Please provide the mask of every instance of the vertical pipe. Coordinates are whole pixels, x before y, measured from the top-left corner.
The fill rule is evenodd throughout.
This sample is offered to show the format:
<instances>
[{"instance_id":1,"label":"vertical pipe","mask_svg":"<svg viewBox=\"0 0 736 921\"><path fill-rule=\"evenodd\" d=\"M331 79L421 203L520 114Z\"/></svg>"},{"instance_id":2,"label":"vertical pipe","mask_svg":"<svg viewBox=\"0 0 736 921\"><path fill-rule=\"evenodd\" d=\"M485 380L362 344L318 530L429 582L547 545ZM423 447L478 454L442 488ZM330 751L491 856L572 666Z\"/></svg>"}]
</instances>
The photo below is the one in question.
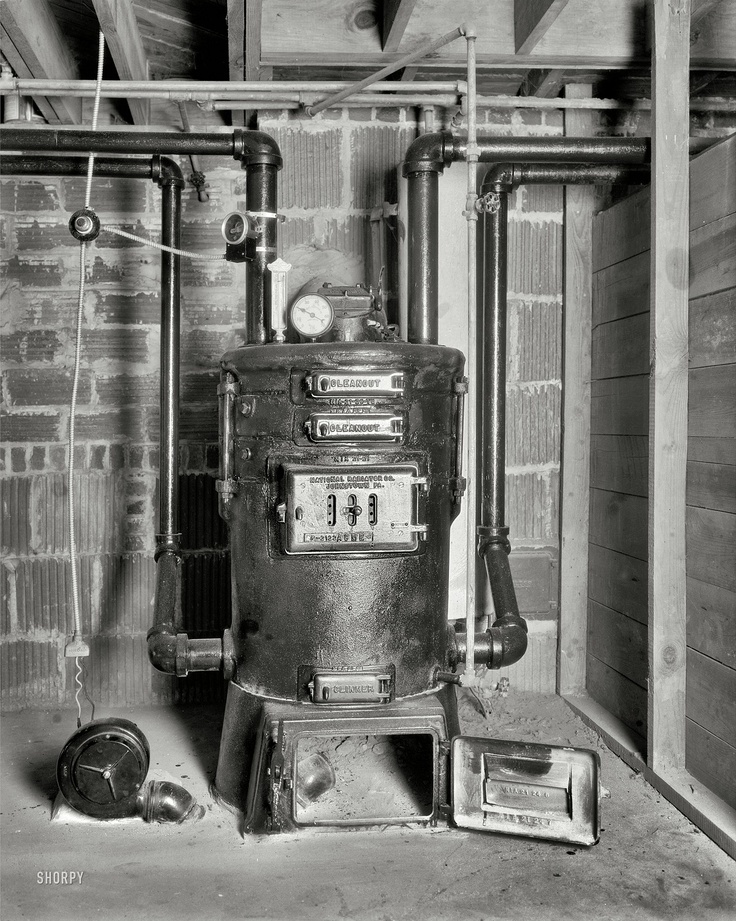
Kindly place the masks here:
<instances>
[{"instance_id":1,"label":"vertical pipe","mask_svg":"<svg viewBox=\"0 0 736 921\"><path fill-rule=\"evenodd\" d=\"M410 343L425 344L436 344L438 339L438 220L439 172L434 168L409 173L408 208L408 326L407 338Z\"/></svg>"},{"instance_id":2,"label":"vertical pipe","mask_svg":"<svg viewBox=\"0 0 736 921\"><path fill-rule=\"evenodd\" d=\"M505 515L505 426L507 247L508 192L504 190L495 192L498 198L491 211L485 212L484 242L485 250L484 294L485 310L485 344L483 368L483 440L482 453L483 487L481 509L481 525L495 529L503 528Z\"/></svg>"},{"instance_id":3,"label":"vertical pipe","mask_svg":"<svg viewBox=\"0 0 736 921\"><path fill-rule=\"evenodd\" d=\"M268 264L276 259L277 231L277 165L262 163L246 163L246 200L248 211L255 215L257 238L255 260L246 266L246 335L248 344L263 344L269 340L270 307L271 303L271 273L267 271Z\"/></svg>"},{"instance_id":4,"label":"vertical pipe","mask_svg":"<svg viewBox=\"0 0 736 921\"><path fill-rule=\"evenodd\" d=\"M161 327L160 335L161 437L159 527L157 539L157 555L165 551L178 552L180 539L179 526L178 451L179 433L178 418L179 394L180 283L180 256L162 249L161 258ZM162 245L179 249L180 243L181 183L168 176L160 180L162 191Z\"/></svg>"},{"instance_id":5,"label":"vertical pipe","mask_svg":"<svg viewBox=\"0 0 736 921\"><path fill-rule=\"evenodd\" d=\"M477 194L477 168L479 153L477 142L476 109L476 74L475 29L467 25L465 31L467 47L467 117L468 121L467 160L467 191L465 213L467 224L468 268L467 290L468 312L468 438L470 446L469 457L474 458L473 446L477 443L476 422L476 409L479 377L477 367L477 289L477 225L478 215L475 207ZM476 574L476 558L474 553L468 553L466 584L466 674L473 675L475 670ZM467 531L469 548L475 547L477 478L475 469L471 465L467 497Z\"/></svg>"}]
</instances>

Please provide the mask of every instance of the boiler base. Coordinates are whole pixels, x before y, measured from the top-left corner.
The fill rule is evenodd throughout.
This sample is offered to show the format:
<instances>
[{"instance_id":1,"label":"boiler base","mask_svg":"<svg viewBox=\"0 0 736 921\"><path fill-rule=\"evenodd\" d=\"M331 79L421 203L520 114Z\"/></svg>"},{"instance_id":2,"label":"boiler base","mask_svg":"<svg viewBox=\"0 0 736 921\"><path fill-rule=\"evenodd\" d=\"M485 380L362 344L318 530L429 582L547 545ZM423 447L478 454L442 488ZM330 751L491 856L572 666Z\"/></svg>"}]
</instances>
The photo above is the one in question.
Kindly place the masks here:
<instances>
[{"instance_id":1,"label":"boiler base","mask_svg":"<svg viewBox=\"0 0 736 921\"><path fill-rule=\"evenodd\" d=\"M262 698L230 684L213 795L225 806L243 814L245 833L269 833L309 827L348 827L413 823L433 825L448 814L448 742L459 733L455 688L449 684L436 693L376 706L339 706L310 704Z\"/></svg>"}]
</instances>

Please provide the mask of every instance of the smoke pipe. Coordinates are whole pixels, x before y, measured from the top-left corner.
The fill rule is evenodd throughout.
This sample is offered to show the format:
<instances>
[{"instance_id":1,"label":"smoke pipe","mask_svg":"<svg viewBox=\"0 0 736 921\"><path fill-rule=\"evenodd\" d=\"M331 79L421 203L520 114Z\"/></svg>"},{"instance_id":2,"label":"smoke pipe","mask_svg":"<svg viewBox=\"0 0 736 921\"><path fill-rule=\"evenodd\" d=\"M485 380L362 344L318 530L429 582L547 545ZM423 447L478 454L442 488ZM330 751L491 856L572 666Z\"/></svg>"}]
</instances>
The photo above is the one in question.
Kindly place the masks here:
<instances>
[{"instance_id":1,"label":"smoke pipe","mask_svg":"<svg viewBox=\"0 0 736 921\"><path fill-rule=\"evenodd\" d=\"M438 236L437 221L439 188L437 175L452 163L466 159L467 138L455 138L445 133L420 135L410 146L404 162L403 175L408 178L409 229L408 234L408 262L410 274L408 305L408 341L435 345L438 340L437 268L438 258ZM642 138L478 138L479 162L490 163L528 162L533 163L626 164L644 164L649 162L650 140Z\"/></svg>"},{"instance_id":2,"label":"smoke pipe","mask_svg":"<svg viewBox=\"0 0 736 921\"><path fill-rule=\"evenodd\" d=\"M508 194L517 184L575 184L648 181L648 161L649 142L612 139L492 139L479 141L481 162L497 159L502 152L525 154L530 159L560 163L496 164L487 173L477 206L483 215L484 267L479 326L482 348L480 404L482 408L482 496L477 553L484 559L496 612L494 623L487 633L474 634L473 641L489 667L498 668L516 663L527 649L527 625L520 616L508 559L510 546L505 518L505 430L507 239ZM428 216L432 211L432 201L427 202L426 185L419 185L424 175L436 176L447 164L463 158L467 144L444 135L423 135L409 149L403 174L409 178L410 219L415 187L424 204L418 215ZM410 288L409 317L409 337L430 330L433 337L422 341L437 342L438 316L436 287ZM417 273L438 265L437 232L420 224L409 228L409 263ZM468 645L467 634L458 634L454 656L464 662ZM580 163L574 161L585 158L594 162Z\"/></svg>"}]
</instances>

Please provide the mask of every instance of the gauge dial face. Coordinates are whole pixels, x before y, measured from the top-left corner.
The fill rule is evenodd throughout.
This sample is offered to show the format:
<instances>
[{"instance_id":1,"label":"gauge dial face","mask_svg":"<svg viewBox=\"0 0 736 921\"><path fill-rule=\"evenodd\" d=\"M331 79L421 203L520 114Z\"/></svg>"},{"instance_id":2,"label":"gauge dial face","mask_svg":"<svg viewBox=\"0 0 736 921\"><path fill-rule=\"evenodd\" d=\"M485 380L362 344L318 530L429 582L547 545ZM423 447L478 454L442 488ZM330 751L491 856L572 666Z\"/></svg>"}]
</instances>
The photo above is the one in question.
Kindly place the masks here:
<instances>
[{"instance_id":1,"label":"gauge dial face","mask_svg":"<svg viewBox=\"0 0 736 921\"><path fill-rule=\"evenodd\" d=\"M231 212L224 220L222 226L222 235L226 242L232 244L238 244L243 242L249 229L247 217L239 212Z\"/></svg>"},{"instance_id":2,"label":"gauge dial face","mask_svg":"<svg viewBox=\"0 0 736 921\"><path fill-rule=\"evenodd\" d=\"M301 335L308 338L317 338L327 332L332 326L334 315L332 306L328 300L317 294L305 294L297 299L291 307L291 321L296 331Z\"/></svg>"}]
</instances>

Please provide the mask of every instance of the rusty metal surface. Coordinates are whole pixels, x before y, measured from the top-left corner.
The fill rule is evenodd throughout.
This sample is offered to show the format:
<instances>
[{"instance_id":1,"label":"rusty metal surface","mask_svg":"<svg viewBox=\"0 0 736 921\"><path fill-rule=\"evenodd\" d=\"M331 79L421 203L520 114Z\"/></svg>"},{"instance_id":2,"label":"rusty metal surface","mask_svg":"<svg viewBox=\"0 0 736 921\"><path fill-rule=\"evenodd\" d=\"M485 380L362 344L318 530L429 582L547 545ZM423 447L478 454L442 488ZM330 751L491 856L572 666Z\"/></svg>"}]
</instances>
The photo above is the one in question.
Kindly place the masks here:
<instances>
[{"instance_id":1,"label":"rusty metal surface","mask_svg":"<svg viewBox=\"0 0 736 921\"><path fill-rule=\"evenodd\" d=\"M236 683L253 694L295 700L304 694L298 670L393 665L396 669L396 696L400 698L433 689L435 670L447 664L446 615L450 525L458 507L453 500L455 401L452 382L462 374L464 359L458 351L436 346L416 346L397 343L328 343L291 346L245 347L226 355L222 366L240 380L240 399L236 401L232 468L237 490L228 502L234 593L232 630L237 664ZM427 526L427 541L419 541L415 552L381 552L287 555L276 510L283 500L284 469L300 464L329 472L333 469L411 465L430 480L423 518ZM305 382L313 372L336 371L390 371L404 374L404 393L385 397L337 398L329 405L336 412L396 411L407 423L400 444L313 445L303 428L317 402L309 396ZM318 400L319 411L326 411L325 400Z\"/></svg>"}]
</instances>

